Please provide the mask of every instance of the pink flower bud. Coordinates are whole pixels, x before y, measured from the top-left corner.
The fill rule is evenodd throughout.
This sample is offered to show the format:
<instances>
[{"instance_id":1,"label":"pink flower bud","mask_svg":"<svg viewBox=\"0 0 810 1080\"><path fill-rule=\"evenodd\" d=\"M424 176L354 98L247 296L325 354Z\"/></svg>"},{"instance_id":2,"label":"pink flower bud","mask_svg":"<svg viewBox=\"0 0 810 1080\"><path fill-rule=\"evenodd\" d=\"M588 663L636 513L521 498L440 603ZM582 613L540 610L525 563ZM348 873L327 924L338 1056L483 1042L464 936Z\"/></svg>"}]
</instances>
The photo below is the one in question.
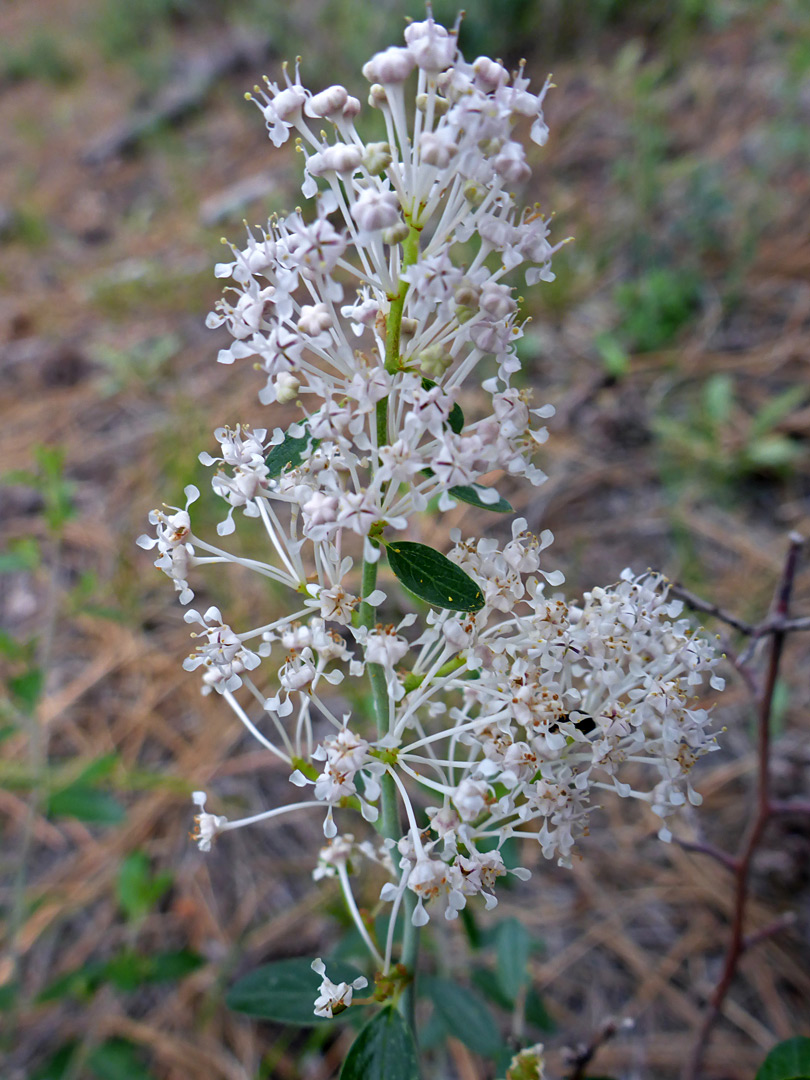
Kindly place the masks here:
<instances>
[{"instance_id":1,"label":"pink flower bud","mask_svg":"<svg viewBox=\"0 0 810 1080\"><path fill-rule=\"evenodd\" d=\"M310 98L306 103L304 109L307 116L314 118L324 118L329 119L341 113L348 99L348 93L345 88L339 85L333 85Z\"/></svg>"},{"instance_id":2,"label":"pink flower bud","mask_svg":"<svg viewBox=\"0 0 810 1080\"><path fill-rule=\"evenodd\" d=\"M442 72L452 63L456 50L456 38L442 26L436 23L431 18L423 22L411 23L405 30L405 38L409 51L416 63L421 69L436 74Z\"/></svg>"},{"instance_id":3,"label":"pink flower bud","mask_svg":"<svg viewBox=\"0 0 810 1080\"><path fill-rule=\"evenodd\" d=\"M395 193L388 191L380 191L374 188L369 188L362 192L352 208L352 216L362 231L367 232L376 231L391 227L400 221L400 209L399 202Z\"/></svg>"},{"instance_id":4,"label":"pink flower bud","mask_svg":"<svg viewBox=\"0 0 810 1080\"><path fill-rule=\"evenodd\" d=\"M362 73L369 82L385 85L391 85L405 82L416 64L409 49L392 46L382 52L378 53L363 66Z\"/></svg>"}]
</instances>

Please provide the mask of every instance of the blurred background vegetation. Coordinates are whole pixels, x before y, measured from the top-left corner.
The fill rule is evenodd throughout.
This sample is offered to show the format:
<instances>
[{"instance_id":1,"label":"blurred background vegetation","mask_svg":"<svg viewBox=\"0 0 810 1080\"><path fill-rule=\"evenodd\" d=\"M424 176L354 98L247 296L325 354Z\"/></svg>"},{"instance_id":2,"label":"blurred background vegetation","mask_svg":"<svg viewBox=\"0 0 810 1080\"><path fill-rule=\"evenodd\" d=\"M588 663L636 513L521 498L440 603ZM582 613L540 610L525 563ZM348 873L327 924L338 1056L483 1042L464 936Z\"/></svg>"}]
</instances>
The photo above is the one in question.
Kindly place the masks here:
<instances>
[{"instance_id":1,"label":"blurred background vegetation","mask_svg":"<svg viewBox=\"0 0 810 1080\"><path fill-rule=\"evenodd\" d=\"M0 8L0 544L0 904L5 948L0 963L0 1056L3 1080L172 1080L176 1078L326 1080L335 1075L347 1042L328 1028L302 1033L250 1022L225 1010L222 991L234 975L265 959L327 951L346 929L336 893L310 883L318 826L234 833L205 858L187 840L191 790L207 786L226 815L261 809L286 783L180 665L188 635L167 583L133 544L155 502L181 502L184 484L209 482L196 459L218 424L262 420L251 371L216 368L217 335L202 324L220 289L212 274L221 239L301 201L291 149L274 150L243 90L300 53L306 86L344 82L362 95L361 63L400 36L404 16L421 17L420 3L380 0L25 0ZM790 528L808 533L810 282L810 7L802 0L469 0L461 37L463 52L525 61L537 81L553 70L557 87L548 98L549 145L531 150L534 174L524 198L556 213L555 235L576 238L555 259L556 280L526 299L530 321L520 345L527 385L559 407L542 465L552 478L539 492L501 489L535 529L551 528L572 593L651 565L753 620L766 610ZM529 1025L553 1047L587 1038L609 1014L633 1015L637 1026L604 1050L599 1069L619 1077L674 1077L715 971L729 906L722 869L652 840L654 825L621 807L608 808L572 872L545 866L502 907L531 926L536 1007ZM797 927L763 944L748 965L712 1048L710 1077L743 1080L772 1043L808 1023L808 830L789 820L755 868L756 925L798 906ZM702 771L703 825L714 841L733 845L745 805L752 751L745 688L733 682L723 698L724 750ZM810 782L806 664L793 641L779 694L778 783L785 798ZM224 604L236 625L272 601L236 577L209 579L198 602ZM493 1075L462 1041L453 1041L435 1075L469 1080ZM441 523L477 531L476 512L460 508ZM465 964L460 941L433 965ZM210 529L219 513L209 495L198 516ZM455 4L434 0L436 17L453 22ZM802 574L797 598L807 606L810 575Z\"/></svg>"}]
</instances>

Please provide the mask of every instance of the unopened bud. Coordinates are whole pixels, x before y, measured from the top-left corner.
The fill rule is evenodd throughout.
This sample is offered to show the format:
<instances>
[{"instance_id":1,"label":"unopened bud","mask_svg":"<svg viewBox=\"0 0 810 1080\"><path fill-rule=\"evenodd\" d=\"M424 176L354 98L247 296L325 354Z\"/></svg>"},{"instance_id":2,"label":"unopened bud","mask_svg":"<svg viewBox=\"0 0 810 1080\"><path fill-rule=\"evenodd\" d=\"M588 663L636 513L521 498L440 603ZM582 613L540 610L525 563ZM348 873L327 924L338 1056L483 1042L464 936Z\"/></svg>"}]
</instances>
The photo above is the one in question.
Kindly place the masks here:
<instances>
[{"instance_id":1,"label":"unopened bud","mask_svg":"<svg viewBox=\"0 0 810 1080\"><path fill-rule=\"evenodd\" d=\"M481 205L486 195L486 190L473 181L467 181L463 187L463 194L465 199L471 206L476 207Z\"/></svg>"},{"instance_id":2,"label":"unopened bud","mask_svg":"<svg viewBox=\"0 0 810 1080\"><path fill-rule=\"evenodd\" d=\"M348 99L348 93L344 87L337 85L333 85L309 99L306 103L304 109L307 116L314 118L332 118L342 111Z\"/></svg>"},{"instance_id":3,"label":"unopened bud","mask_svg":"<svg viewBox=\"0 0 810 1080\"><path fill-rule=\"evenodd\" d=\"M427 376L438 378L452 365L452 358L442 345L433 345L427 347L417 358L418 363Z\"/></svg>"},{"instance_id":4,"label":"unopened bud","mask_svg":"<svg viewBox=\"0 0 810 1080\"><path fill-rule=\"evenodd\" d=\"M401 221L384 230L382 234L383 242L391 246L402 243L406 240L410 232L408 225Z\"/></svg>"},{"instance_id":5,"label":"unopened bud","mask_svg":"<svg viewBox=\"0 0 810 1080\"><path fill-rule=\"evenodd\" d=\"M296 376L288 372L282 372L276 378L274 384L276 399L279 404L285 404L294 401L298 394L300 387L300 382Z\"/></svg>"},{"instance_id":6,"label":"unopened bud","mask_svg":"<svg viewBox=\"0 0 810 1080\"><path fill-rule=\"evenodd\" d=\"M392 155L390 145L384 142L367 143L365 149L363 156L363 163L368 171L372 175L379 175L392 163Z\"/></svg>"},{"instance_id":7,"label":"unopened bud","mask_svg":"<svg viewBox=\"0 0 810 1080\"><path fill-rule=\"evenodd\" d=\"M369 105L375 108L383 108L387 103L387 95L385 89L381 84L375 83L370 88L368 100Z\"/></svg>"}]
</instances>

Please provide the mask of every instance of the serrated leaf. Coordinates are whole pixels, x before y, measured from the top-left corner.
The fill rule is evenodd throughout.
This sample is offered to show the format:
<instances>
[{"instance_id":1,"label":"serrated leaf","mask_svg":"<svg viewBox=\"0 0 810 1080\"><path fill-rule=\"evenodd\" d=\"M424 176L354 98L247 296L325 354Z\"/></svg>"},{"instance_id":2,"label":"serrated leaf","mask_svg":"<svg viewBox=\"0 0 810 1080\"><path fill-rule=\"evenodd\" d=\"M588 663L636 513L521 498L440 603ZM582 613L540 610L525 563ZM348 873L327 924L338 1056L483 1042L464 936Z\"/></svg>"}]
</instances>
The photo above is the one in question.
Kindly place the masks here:
<instances>
[{"instance_id":1,"label":"serrated leaf","mask_svg":"<svg viewBox=\"0 0 810 1080\"><path fill-rule=\"evenodd\" d=\"M465 612L479 611L484 605L484 596L478 585L458 566L445 556L426 545L405 541L386 542L386 548L389 564L394 574L407 589L421 599L436 607Z\"/></svg>"},{"instance_id":2,"label":"serrated leaf","mask_svg":"<svg viewBox=\"0 0 810 1080\"><path fill-rule=\"evenodd\" d=\"M810 1038L799 1036L782 1042L772 1049L756 1074L755 1080L810 1080Z\"/></svg>"},{"instance_id":3,"label":"serrated leaf","mask_svg":"<svg viewBox=\"0 0 810 1080\"><path fill-rule=\"evenodd\" d=\"M375 1015L360 1032L349 1050L340 1073L340 1080L413 1080L419 1080L419 1067L413 1038L406 1022L393 1006L387 1006Z\"/></svg>"},{"instance_id":4,"label":"serrated leaf","mask_svg":"<svg viewBox=\"0 0 810 1080\"><path fill-rule=\"evenodd\" d=\"M62 816L73 817L83 821L100 824L119 824L126 818L124 808L110 793L93 788L79 785L72 785L50 795L47 802L47 811L50 816Z\"/></svg>"},{"instance_id":5,"label":"serrated leaf","mask_svg":"<svg viewBox=\"0 0 810 1080\"><path fill-rule=\"evenodd\" d=\"M291 958L263 965L236 981L225 996L228 1008L254 1016L299 1026L312 1026L327 1022L314 1014L313 1010L321 979L311 968L311 960L306 958ZM329 961L327 965L328 976L334 982L353 982L361 973L349 964Z\"/></svg>"},{"instance_id":6,"label":"serrated leaf","mask_svg":"<svg viewBox=\"0 0 810 1080\"><path fill-rule=\"evenodd\" d=\"M460 406L455 402L450 411L448 418L447 423L451 430L456 434L460 434L463 429L465 422L464 414ZM428 378L422 377L422 387L427 390L435 387L438 383Z\"/></svg>"},{"instance_id":7,"label":"serrated leaf","mask_svg":"<svg viewBox=\"0 0 810 1080\"><path fill-rule=\"evenodd\" d=\"M419 984L430 999L448 1034L458 1039L475 1052L486 1057L493 1057L503 1045L495 1019L488 1007L474 992L448 979L437 977L424 977Z\"/></svg>"},{"instance_id":8,"label":"serrated leaf","mask_svg":"<svg viewBox=\"0 0 810 1080\"><path fill-rule=\"evenodd\" d=\"M513 506L501 496L493 503L485 502L480 495L481 491L492 490L482 485L467 485L455 486L448 489L448 493L454 498L479 508L498 513L514 513Z\"/></svg>"},{"instance_id":9,"label":"serrated leaf","mask_svg":"<svg viewBox=\"0 0 810 1080\"><path fill-rule=\"evenodd\" d=\"M280 476L287 467L297 468L308 455L319 445L320 441L306 431L303 436L297 437L285 434L284 440L279 444L271 448L265 459L269 478Z\"/></svg>"},{"instance_id":10,"label":"serrated leaf","mask_svg":"<svg viewBox=\"0 0 810 1080\"><path fill-rule=\"evenodd\" d=\"M521 989L526 986L529 980L527 964L532 942L529 934L520 922L514 918L507 918L498 924L495 933L496 963L496 976L501 989L510 1002L514 1002Z\"/></svg>"}]
</instances>

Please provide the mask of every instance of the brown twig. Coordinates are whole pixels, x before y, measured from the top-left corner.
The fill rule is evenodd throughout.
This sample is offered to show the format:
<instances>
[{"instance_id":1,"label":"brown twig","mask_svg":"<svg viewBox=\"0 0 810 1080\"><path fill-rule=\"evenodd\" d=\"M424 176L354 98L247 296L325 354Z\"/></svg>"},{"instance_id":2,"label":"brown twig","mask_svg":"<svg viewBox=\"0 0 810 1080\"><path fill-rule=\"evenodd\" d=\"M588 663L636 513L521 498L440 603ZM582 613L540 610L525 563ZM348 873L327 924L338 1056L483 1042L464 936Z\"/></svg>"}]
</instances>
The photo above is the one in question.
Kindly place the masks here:
<instances>
[{"instance_id":1,"label":"brown twig","mask_svg":"<svg viewBox=\"0 0 810 1080\"><path fill-rule=\"evenodd\" d=\"M575 1049L571 1048L566 1053L568 1062L572 1068L565 1080L584 1080L585 1070L601 1047L616 1035L621 1028L631 1025L631 1021L618 1021L614 1019L610 1019L596 1032L588 1044L584 1044Z\"/></svg>"},{"instance_id":2,"label":"brown twig","mask_svg":"<svg viewBox=\"0 0 810 1080\"><path fill-rule=\"evenodd\" d=\"M741 619L717 605L703 599L677 583L670 583L669 590L672 595L684 601L687 605L695 610L711 615L747 636L756 639L779 633L784 634L793 632L810 630L810 617L788 618L777 610L760 624L751 624Z\"/></svg>"},{"instance_id":3,"label":"brown twig","mask_svg":"<svg viewBox=\"0 0 810 1080\"><path fill-rule=\"evenodd\" d=\"M736 873L738 869L738 862L736 858L725 851L705 842L701 842L687 841L675 836L673 839L683 850L704 854L718 862L731 872Z\"/></svg>"},{"instance_id":4,"label":"brown twig","mask_svg":"<svg viewBox=\"0 0 810 1080\"><path fill-rule=\"evenodd\" d=\"M669 592L674 596L682 600L694 610L709 614L746 635L753 635L757 628L753 625L740 619L716 605L701 598L684 587L676 583L670 583Z\"/></svg>"},{"instance_id":5,"label":"brown twig","mask_svg":"<svg viewBox=\"0 0 810 1080\"><path fill-rule=\"evenodd\" d=\"M784 913L772 922L744 938L743 945L744 952L748 950L759 944L759 943L780 933L796 924L797 920L796 912L789 911Z\"/></svg>"},{"instance_id":6,"label":"brown twig","mask_svg":"<svg viewBox=\"0 0 810 1080\"><path fill-rule=\"evenodd\" d=\"M773 697L789 622L787 618L803 537L793 532L776 596L772 616L761 625L773 628L765 682L758 705L757 726L757 795L755 809L734 864L735 885L731 935L726 951L721 975L712 995L683 1073L684 1080L698 1080L710 1037L747 945L744 929L750 869L754 853L775 810L775 806L770 797L770 752ZM725 614L717 610L710 612L727 621ZM700 610L709 610L712 606L701 602ZM746 625L735 619L738 630ZM753 628L742 632L755 633L759 628Z\"/></svg>"}]
</instances>

